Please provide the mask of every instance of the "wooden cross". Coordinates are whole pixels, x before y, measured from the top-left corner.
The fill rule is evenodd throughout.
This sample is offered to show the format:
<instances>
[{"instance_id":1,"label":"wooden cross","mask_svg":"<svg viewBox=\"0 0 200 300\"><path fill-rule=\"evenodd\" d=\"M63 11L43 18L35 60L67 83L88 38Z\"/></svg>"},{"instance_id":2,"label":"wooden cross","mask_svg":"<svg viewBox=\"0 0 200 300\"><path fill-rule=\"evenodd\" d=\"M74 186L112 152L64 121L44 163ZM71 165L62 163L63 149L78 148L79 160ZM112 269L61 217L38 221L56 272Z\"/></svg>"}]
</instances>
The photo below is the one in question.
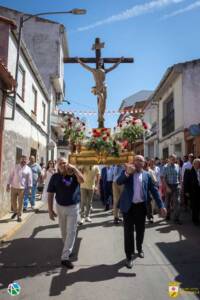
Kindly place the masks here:
<instances>
[{"instance_id":1,"label":"wooden cross","mask_svg":"<svg viewBox=\"0 0 200 300\"><path fill-rule=\"evenodd\" d=\"M105 43L100 42L100 38L96 38L95 40L95 44L92 46L92 50L95 50L95 56L94 58L90 58L80 57L80 60L84 62L85 63L95 63L96 65L97 70L99 65L99 64L102 59L103 61L103 63L110 63L108 64L116 63L118 62L120 58L102 58L101 55L101 49L104 48ZM64 63L78 63L76 57L70 57L68 58L64 58ZM122 62L120 63L133 63L135 59L131 58L123 58Z\"/></svg>"},{"instance_id":2,"label":"wooden cross","mask_svg":"<svg viewBox=\"0 0 200 300\"><path fill-rule=\"evenodd\" d=\"M102 58L101 55L101 49L105 47L104 46L105 44L100 41L100 38L96 38L95 41L94 45L92 46L92 50L95 50L95 57L93 58L64 58L64 63L80 63L84 68L92 73L94 77L95 81L95 87L92 88L92 93L97 96L98 110L98 123L99 128L105 127L104 126L104 115L106 107L107 89L107 85L105 84L106 74L107 73L113 70L121 63L133 63L133 58ZM114 65L109 68L104 68L104 63L111 63ZM96 68L92 68L87 65L89 63L94 63L96 64Z\"/></svg>"}]
</instances>

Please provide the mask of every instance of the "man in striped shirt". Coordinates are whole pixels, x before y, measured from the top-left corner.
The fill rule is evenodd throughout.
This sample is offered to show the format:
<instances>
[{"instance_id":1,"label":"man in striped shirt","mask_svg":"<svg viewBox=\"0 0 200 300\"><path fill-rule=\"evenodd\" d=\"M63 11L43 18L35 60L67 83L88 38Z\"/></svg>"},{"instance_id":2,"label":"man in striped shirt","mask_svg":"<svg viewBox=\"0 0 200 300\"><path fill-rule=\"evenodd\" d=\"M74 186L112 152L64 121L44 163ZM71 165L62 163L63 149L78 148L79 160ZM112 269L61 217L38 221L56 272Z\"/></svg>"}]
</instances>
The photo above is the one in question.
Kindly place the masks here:
<instances>
[{"instance_id":1,"label":"man in striped shirt","mask_svg":"<svg viewBox=\"0 0 200 300\"><path fill-rule=\"evenodd\" d=\"M169 157L169 162L164 168L163 172L163 176L164 182L166 186L166 199L167 215L166 219L169 220L171 216L170 216L172 209L173 211L173 219L175 223L180 225L182 224L180 220L180 176L181 176L180 172L180 168L178 164L175 163L177 159L175 154L174 154Z\"/></svg>"}]
</instances>

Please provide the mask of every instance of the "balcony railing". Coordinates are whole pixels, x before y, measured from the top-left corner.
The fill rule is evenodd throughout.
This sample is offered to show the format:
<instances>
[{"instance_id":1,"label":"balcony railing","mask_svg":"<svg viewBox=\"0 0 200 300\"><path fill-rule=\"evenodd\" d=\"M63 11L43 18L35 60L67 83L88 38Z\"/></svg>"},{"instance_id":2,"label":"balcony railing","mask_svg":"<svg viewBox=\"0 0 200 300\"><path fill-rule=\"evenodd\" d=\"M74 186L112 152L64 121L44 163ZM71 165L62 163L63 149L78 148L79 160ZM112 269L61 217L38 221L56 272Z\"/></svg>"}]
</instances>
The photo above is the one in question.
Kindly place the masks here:
<instances>
[{"instance_id":1,"label":"balcony railing","mask_svg":"<svg viewBox=\"0 0 200 300\"><path fill-rule=\"evenodd\" d=\"M163 137L169 134L175 130L175 117L174 110L173 110L165 116L162 120L162 135Z\"/></svg>"},{"instance_id":2,"label":"balcony railing","mask_svg":"<svg viewBox=\"0 0 200 300\"><path fill-rule=\"evenodd\" d=\"M58 148L60 145L60 147L63 146L67 146L65 147L69 146L69 142L65 140L58 140L57 144Z\"/></svg>"}]
</instances>

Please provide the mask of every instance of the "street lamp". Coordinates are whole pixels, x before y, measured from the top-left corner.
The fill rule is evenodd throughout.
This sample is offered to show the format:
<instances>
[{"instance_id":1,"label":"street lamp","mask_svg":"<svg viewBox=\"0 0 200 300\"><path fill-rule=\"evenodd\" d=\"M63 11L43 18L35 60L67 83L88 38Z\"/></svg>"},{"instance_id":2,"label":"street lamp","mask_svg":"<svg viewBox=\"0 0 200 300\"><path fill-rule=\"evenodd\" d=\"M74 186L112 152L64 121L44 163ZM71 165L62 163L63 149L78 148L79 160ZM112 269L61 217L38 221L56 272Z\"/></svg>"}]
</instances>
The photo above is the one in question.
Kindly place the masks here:
<instances>
[{"instance_id":1,"label":"street lamp","mask_svg":"<svg viewBox=\"0 0 200 300\"><path fill-rule=\"evenodd\" d=\"M74 9L67 11L49 12L38 13L33 15L31 15L25 18L25 17L24 13L20 18L19 29L18 33L17 48L17 55L16 62L15 77L16 87L14 93L14 98L12 118L10 119L14 120L15 116L16 104L17 88L18 82L18 76L19 64L20 50L21 44L22 30L24 23L32 18L42 16L48 15L63 14L70 14L79 15L83 15L87 13L88 12L84 9L74 8L76 9Z\"/></svg>"}]
</instances>

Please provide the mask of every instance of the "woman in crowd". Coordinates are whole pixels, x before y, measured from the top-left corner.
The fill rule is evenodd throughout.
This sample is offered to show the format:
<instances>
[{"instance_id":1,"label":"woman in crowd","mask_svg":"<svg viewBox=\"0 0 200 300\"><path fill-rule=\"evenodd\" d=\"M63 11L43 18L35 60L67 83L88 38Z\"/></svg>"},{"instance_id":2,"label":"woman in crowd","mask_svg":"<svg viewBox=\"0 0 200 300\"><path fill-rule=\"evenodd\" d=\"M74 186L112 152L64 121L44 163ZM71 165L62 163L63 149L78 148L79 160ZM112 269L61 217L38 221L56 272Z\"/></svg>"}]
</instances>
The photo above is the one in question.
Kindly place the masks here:
<instances>
[{"instance_id":1,"label":"woman in crowd","mask_svg":"<svg viewBox=\"0 0 200 300\"><path fill-rule=\"evenodd\" d=\"M51 178L54 173L56 172L55 168L55 164L54 162L50 160L47 165L47 167L45 171L43 173L44 186L42 197L42 201L45 202L47 201L48 197L47 189Z\"/></svg>"}]
</instances>

